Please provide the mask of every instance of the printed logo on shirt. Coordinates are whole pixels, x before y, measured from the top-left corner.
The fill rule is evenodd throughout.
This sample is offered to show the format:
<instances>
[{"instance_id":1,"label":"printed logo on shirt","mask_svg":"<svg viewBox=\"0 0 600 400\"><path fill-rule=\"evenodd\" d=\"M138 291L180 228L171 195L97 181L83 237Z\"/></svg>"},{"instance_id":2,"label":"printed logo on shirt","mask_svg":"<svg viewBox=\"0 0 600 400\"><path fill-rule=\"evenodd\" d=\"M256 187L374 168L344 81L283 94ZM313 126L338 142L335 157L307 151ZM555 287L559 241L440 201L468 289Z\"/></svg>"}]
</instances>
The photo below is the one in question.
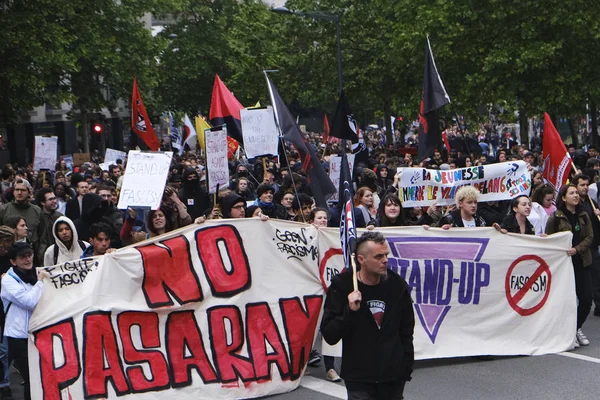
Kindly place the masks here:
<instances>
[{"instance_id":1,"label":"printed logo on shirt","mask_svg":"<svg viewBox=\"0 0 600 400\"><path fill-rule=\"evenodd\" d=\"M385 302L378 300L368 300L367 303L374 318L377 323L378 327L381 328L381 325L383 316L385 309Z\"/></svg>"}]
</instances>

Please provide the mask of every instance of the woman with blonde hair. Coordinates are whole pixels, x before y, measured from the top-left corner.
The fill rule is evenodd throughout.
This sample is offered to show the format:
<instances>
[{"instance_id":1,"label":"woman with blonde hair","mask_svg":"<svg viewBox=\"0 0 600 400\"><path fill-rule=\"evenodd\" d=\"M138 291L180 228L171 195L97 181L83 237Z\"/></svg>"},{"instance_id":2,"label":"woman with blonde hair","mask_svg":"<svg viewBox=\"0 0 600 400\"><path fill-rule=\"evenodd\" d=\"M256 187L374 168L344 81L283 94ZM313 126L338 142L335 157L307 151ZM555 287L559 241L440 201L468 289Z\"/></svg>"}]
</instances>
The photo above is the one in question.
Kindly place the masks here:
<instances>
[{"instance_id":1,"label":"woman with blonde hair","mask_svg":"<svg viewBox=\"0 0 600 400\"><path fill-rule=\"evenodd\" d=\"M480 192L472 186L464 186L457 190L455 195L456 209L441 218L437 226L447 230L451 227L463 227L467 228L478 227L482 227L486 226L485 220L477 214L477 208Z\"/></svg>"}]
</instances>

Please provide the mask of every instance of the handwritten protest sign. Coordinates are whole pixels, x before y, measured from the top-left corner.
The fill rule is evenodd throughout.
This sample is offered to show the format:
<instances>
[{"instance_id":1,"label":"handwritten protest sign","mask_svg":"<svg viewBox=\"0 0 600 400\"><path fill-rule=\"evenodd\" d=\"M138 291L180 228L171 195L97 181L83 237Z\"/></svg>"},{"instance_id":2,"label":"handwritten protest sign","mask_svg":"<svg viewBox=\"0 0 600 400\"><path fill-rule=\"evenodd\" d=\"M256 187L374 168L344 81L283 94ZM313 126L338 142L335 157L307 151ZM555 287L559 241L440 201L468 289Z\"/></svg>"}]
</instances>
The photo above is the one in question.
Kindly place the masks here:
<instances>
[{"instance_id":1,"label":"handwritten protest sign","mask_svg":"<svg viewBox=\"0 0 600 400\"><path fill-rule=\"evenodd\" d=\"M217 189L217 184L221 187L227 187L229 183L228 147L226 126L205 129L206 167L209 193L215 193Z\"/></svg>"},{"instance_id":2,"label":"handwritten protest sign","mask_svg":"<svg viewBox=\"0 0 600 400\"><path fill-rule=\"evenodd\" d=\"M34 170L38 171L44 169L54 171L56 166L58 150L58 137L49 137L35 136Z\"/></svg>"},{"instance_id":3,"label":"handwritten protest sign","mask_svg":"<svg viewBox=\"0 0 600 400\"><path fill-rule=\"evenodd\" d=\"M341 156L330 156L330 160L329 163L330 167L329 172L329 176L333 184L336 189L336 193L329 199L329 202L338 202L338 195L337 190L339 190L340 179L341 167ZM353 171L355 158L355 154L348 154L347 157L350 171Z\"/></svg>"},{"instance_id":4,"label":"handwritten protest sign","mask_svg":"<svg viewBox=\"0 0 600 400\"><path fill-rule=\"evenodd\" d=\"M90 154L88 153L75 153L71 156L73 156L73 160L74 166L80 166L86 162L90 162Z\"/></svg>"},{"instance_id":5,"label":"handwritten protest sign","mask_svg":"<svg viewBox=\"0 0 600 400\"><path fill-rule=\"evenodd\" d=\"M444 205L454 204L454 197L456 192L460 187L468 185L472 186L479 190L481 194L479 201L483 202L490 201L509 200L523 194L529 194L531 187L531 176L524 161L516 161L464 168L452 170L434 170L419 168L401 168L401 176L399 192L400 199L405 207L428 206L433 204Z\"/></svg>"},{"instance_id":6,"label":"handwritten protest sign","mask_svg":"<svg viewBox=\"0 0 600 400\"><path fill-rule=\"evenodd\" d=\"M145 152L133 150L129 152L123 180L123 185L119 197L118 208L123 209L134 206L141 207L149 207L153 210L158 209L162 198L169 171L173 152Z\"/></svg>"},{"instance_id":7,"label":"handwritten protest sign","mask_svg":"<svg viewBox=\"0 0 600 400\"><path fill-rule=\"evenodd\" d=\"M117 160L122 160L125 164L127 153L125 152L109 148L107 148L106 151L104 159L104 163L109 164L107 165L116 164Z\"/></svg>"},{"instance_id":8,"label":"handwritten protest sign","mask_svg":"<svg viewBox=\"0 0 600 400\"><path fill-rule=\"evenodd\" d=\"M252 158L258 156L267 154L278 155L278 135L274 118L273 109L270 107L261 109L244 109L240 111L242 130L244 141L244 149L248 158Z\"/></svg>"},{"instance_id":9,"label":"handwritten protest sign","mask_svg":"<svg viewBox=\"0 0 600 400\"><path fill-rule=\"evenodd\" d=\"M278 220L232 219L210 221L178 230L101 257L76 260L47 268L51 277L45 279L43 292L30 320L28 341L30 374L33 399L116 398L127 392L126 399L224 399L253 398L291 391L300 384L318 327L326 287L344 268L338 228L324 228ZM381 228L390 249L389 268L408 282L415 317L414 346L416 359L485 355L537 355L562 352L572 345L576 319L576 299L571 260L565 251L571 247L572 233L563 232L543 238L530 235L502 234L491 228L451 229Z\"/></svg>"}]
</instances>

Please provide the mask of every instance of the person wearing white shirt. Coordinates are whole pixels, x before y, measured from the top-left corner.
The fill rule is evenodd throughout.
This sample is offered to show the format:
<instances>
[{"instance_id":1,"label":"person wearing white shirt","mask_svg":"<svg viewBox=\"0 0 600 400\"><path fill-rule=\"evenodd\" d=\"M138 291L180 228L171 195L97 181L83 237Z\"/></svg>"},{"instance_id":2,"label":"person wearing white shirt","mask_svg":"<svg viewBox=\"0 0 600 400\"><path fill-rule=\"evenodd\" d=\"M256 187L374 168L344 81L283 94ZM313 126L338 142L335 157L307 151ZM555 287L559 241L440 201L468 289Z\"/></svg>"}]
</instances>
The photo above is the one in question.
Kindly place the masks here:
<instances>
[{"instance_id":1,"label":"person wearing white shirt","mask_svg":"<svg viewBox=\"0 0 600 400\"><path fill-rule=\"evenodd\" d=\"M24 399L30 400L30 389L28 359L28 331L30 317L41 296L43 289L43 279L50 275L45 271L41 271L38 275L33 265L33 248L26 242L16 242L9 248L8 255L12 266L2 278L1 283L2 287L0 296L3 304L5 315L5 324L3 333L8 339L9 359L14 360L14 365L20 372L24 381Z\"/></svg>"}]
</instances>

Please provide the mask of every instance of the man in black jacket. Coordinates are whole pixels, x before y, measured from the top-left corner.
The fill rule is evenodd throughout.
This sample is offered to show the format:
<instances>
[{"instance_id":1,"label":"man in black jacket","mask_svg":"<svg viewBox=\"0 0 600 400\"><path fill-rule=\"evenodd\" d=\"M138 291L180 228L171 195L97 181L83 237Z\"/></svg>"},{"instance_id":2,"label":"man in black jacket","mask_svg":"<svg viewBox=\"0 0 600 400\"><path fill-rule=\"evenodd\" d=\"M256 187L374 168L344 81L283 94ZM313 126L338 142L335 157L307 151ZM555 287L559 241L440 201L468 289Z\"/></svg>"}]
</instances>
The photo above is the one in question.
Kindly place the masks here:
<instances>
[{"instance_id":1,"label":"man in black jacket","mask_svg":"<svg viewBox=\"0 0 600 400\"><path fill-rule=\"evenodd\" d=\"M333 278L326 300L324 314L321 325L321 332L326 342L333 345L343 339L342 363L341 376L345 379L349 400L370 399L395 400L403 398L404 384L411 379L414 361L413 333L414 329L414 311L407 283L399 276L387 268L389 251L384 236L378 232L366 232L357 240L356 257L359 269L357 273L358 289L354 291L352 271L347 271Z\"/></svg>"}]
</instances>

